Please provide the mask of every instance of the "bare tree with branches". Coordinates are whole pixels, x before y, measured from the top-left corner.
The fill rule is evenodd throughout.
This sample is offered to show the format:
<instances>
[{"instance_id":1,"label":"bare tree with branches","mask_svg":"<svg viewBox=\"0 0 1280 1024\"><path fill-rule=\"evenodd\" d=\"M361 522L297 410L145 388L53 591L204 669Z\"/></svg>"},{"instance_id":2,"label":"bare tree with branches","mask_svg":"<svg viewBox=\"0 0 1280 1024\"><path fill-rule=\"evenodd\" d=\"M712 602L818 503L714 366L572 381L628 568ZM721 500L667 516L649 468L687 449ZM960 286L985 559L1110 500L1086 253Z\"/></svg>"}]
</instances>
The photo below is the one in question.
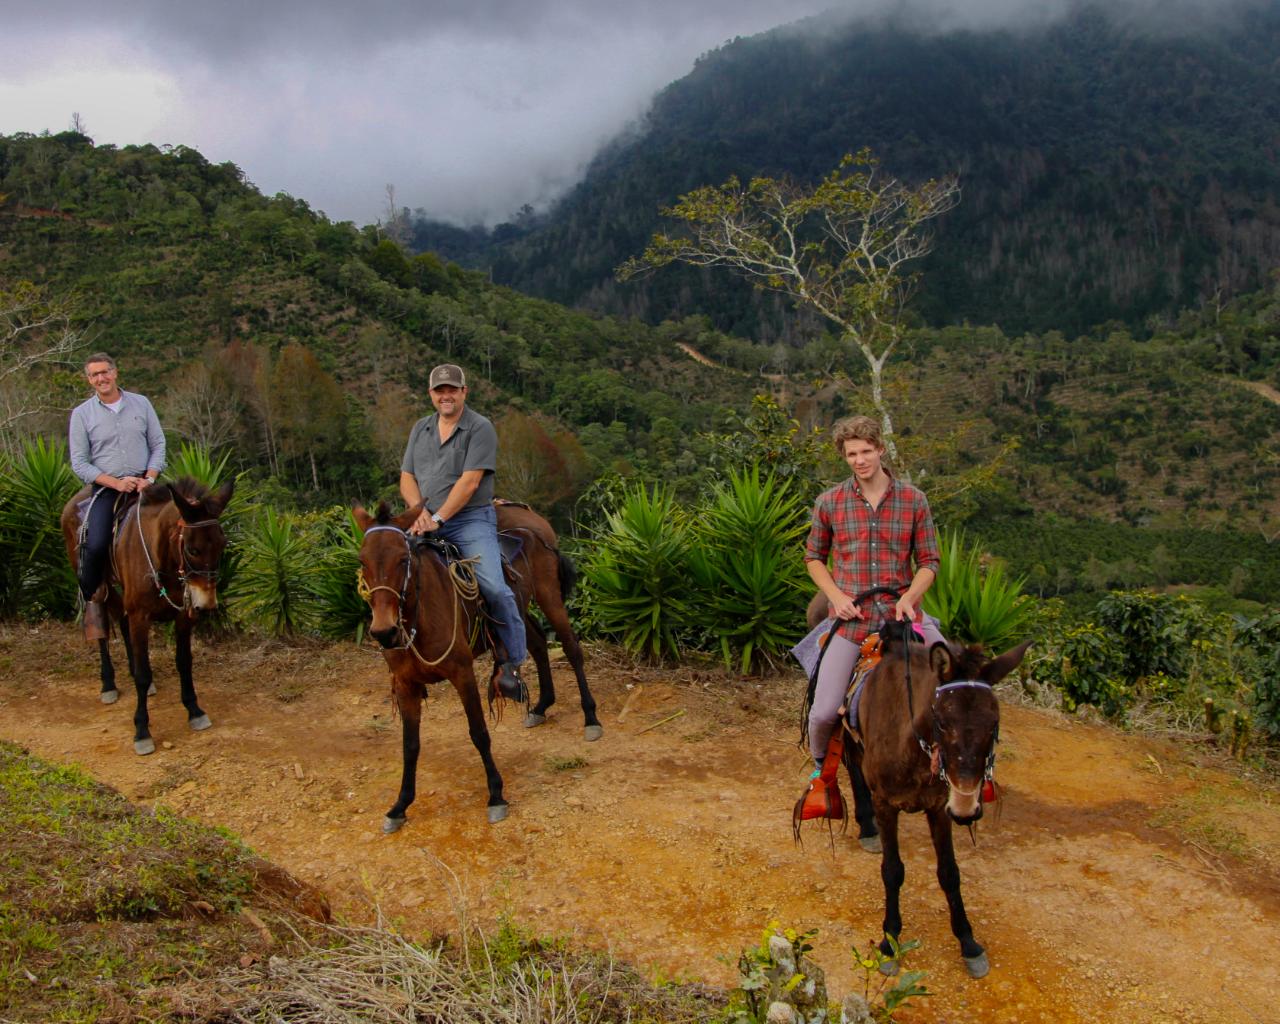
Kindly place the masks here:
<instances>
[{"instance_id":1,"label":"bare tree with branches","mask_svg":"<svg viewBox=\"0 0 1280 1024\"><path fill-rule=\"evenodd\" d=\"M892 418L883 390L883 370L903 334L902 312L914 292L918 275L906 271L906 265L930 252L933 242L923 225L956 206L960 193L957 176L949 175L914 188L880 173L877 160L866 149L844 158L838 167L814 187L786 180L757 177L744 187L736 176L719 186L705 186L685 195L662 213L685 228L679 235L655 234L645 252L617 268L620 280L678 261L700 267L724 266L763 289L779 292L837 325L842 340L860 352L870 372L872 400L882 420L889 455L896 456Z\"/></svg>"},{"instance_id":2,"label":"bare tree with branches","mask_svg":"<svg viewBox=\"0 0 1280 1024\"><path fill-rule=\"evenodd\" d=\"M0 288L0 438L6 448L13 449L17 445L24 426L36 416L62 409L55 400L56 388L48 381L49 371L56 367L73 365L77 354L86 344L85 331L74 323L74 302L66 299L51 299L37 286L21 280L10 289Z\"/></svg>"}]
</instances>

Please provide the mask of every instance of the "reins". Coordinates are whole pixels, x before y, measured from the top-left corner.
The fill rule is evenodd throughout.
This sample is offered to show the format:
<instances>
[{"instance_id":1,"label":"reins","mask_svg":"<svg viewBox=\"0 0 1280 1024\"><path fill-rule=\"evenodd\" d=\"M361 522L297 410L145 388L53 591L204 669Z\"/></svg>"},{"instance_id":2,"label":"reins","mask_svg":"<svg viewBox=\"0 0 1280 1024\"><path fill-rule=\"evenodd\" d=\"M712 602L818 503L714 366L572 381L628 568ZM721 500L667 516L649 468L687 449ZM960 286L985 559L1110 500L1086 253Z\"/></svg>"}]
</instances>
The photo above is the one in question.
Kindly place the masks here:
<instances>
[{"instance_id":1,"label":"reins","mask_svg":"<svg viewBox=\"0 0 1280 1024\"><path fill-rule=\"evenodd\" d=\"M372 595L381 589L397 595L397 635L405 642L387 650L408 650L425 667L435 667L447 658L456 644L462 602L478 600L480 589L472 567L478 559L461 559L447 564L446 570L452 585L454 614L450 642L439 658L429 660L416 649L415 642L418 630L416 624L408 631L404 622L404 611L410 580L414 580L415 598L418 591L413 561L413 553L407 534L398 527L391 525L375 525L365 531L365 535L377 532L396 532L404 540L406 552L404 580L399 591L388 585L369 586L362 567L357 574L357 588L360 595L367 603L372 603Z\"/></svg>"},{"instance_id":2,"label":"reins","mask_svg":"<svg viewBox=\"0 0 1280 1024\"><path fill-rule=\"evenodd\" d=\"M220 525L218 518L210 518L190 524L179 515L178 535L179 547L179 564L177 573L182 589L182 604L176 604L169 596L167 589L163 584L147 544L142 526L142 505L139 501L133 508L137 525L138 538L148 567L148 575L159 594L175 611L184 611L190 607L190 595L187 581L189 576L204 578L216 584L219 574L218 570L200 570L188 568L189 553L186 543L185 530Z\"/></svg>"}]
</instances>

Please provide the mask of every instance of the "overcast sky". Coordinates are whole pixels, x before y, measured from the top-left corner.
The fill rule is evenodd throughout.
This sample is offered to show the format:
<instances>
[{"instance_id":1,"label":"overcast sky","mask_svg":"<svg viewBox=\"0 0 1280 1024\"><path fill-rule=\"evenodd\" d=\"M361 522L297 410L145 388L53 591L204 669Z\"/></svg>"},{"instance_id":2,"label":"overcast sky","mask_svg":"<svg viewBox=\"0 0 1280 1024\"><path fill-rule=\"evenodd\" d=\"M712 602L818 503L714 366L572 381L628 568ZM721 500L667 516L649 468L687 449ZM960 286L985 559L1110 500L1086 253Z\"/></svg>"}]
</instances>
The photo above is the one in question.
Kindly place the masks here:
<instances>
[{"instance_id":1,"label":"overcast sky","mask_svg":"<svg viewBox=\"0 0 1280 1024\"><path fill-rule=\"evenodd\" d=\"M383 214L386 184L395 184L398 203L462 223L499 221L527 202L539 207L575 182L595 149L642 113L656 90L687 73L698 55L738 35L750 35L829 8L892 5L891 0L343 0L0 0L5 46L0 68L0 134L64 130L76 111L97 143L190 145L215 162L234 160L267 195L286 190L335 218L367 223ZM1001 21L1029 9L1041 12L1063 0L954 0L967 23Z\"/></svg>"}]
</instances>

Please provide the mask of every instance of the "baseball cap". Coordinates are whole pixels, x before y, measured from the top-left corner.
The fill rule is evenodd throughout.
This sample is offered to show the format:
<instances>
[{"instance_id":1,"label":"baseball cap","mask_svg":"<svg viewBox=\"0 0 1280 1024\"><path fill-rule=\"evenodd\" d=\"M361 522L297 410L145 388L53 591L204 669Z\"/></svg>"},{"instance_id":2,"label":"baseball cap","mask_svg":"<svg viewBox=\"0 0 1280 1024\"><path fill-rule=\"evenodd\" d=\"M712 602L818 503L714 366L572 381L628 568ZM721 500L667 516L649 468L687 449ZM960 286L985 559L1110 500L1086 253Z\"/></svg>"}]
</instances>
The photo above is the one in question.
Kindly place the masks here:
<instances>
[{"instance_id":1,"label":"baseball cap","mask_svg":"<svg viewBox=\"0 0 1280 1024\"><path fill-rule=\"evenodd\" d=\"M462 388L466 387L465 372L458 366L454 364L443 364L434 368L431 372L429 380L429 388L434 389L438 387L447 385Z\"/></svg>"}]
</instances>

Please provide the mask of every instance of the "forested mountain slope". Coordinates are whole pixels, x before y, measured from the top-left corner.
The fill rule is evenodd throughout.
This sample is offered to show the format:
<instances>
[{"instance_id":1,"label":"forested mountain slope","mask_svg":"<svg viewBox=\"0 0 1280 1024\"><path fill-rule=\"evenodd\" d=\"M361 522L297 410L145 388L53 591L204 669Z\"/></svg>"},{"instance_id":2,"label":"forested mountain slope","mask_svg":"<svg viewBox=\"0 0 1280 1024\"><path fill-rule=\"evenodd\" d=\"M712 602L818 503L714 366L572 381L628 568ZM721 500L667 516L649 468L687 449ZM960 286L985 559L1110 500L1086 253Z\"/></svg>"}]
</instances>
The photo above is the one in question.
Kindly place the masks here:
<instances>
[{"instance_id":1,"label":"forested mountain slope","mask_svg":"<svg viewBox=\"0 0 1280 1024\"><path fill-rule=\"evenodd\" d=\"M769 393L807 428L866 407L860 366L828 335L791 349L721 334L697 316L655 327L572 311L498 286L427 253L410 258L375 229L331 222L291 196L263 197L232 164L213 165L192 149L95 147L83 135L0 137L0 297L25 279L72 301L96 348L107 348L123 359L125 385L151 394L170 434L230 450L236 463L270 486L271 500L311 505L392 490L408 426L426 410L425 374L437 360L455 358L472 372L474 404L498 420L506 450L519 454L525 497L567 515L585 485L612 472L670 484L687 496L706 487L718 448L711 432L736 437L742 452L756 450L743 421L754 393ZM994 484L939 509L949 522L992 537L1048 590L1186 578L1234 585L1246 595L1280 574L1272 542L1280 532L1280 407L1263 392L1280 384L1280 289L1273 285L1237 299L1187 313L1141 340L1115 325L1072 337L1057 331L1015 334L988 327L919 328L910 333L889 372L889 390L912 469L925 484L985 462L1011 437L1019 442ZM84 386L70 371L51 415L29 428L63 436L66 410Z\"/></svg>"},{"instance_id":2,"label":"forested mountain slope","mask_svg":"<svg viewBox=\"0 0 1280 1024\"><path fill-rule=\"evenodd\" d=\"M699 60L692 72L660 93L645 121L599 155L584 180L542 219L525 214L484 238L420 222L419 243L492 267L494 280L558 301L657 321L694 312L711 314L719 327L796 341L795 322L778 318L770 301L723 280L684 269L622 286L611 279L615 266L640 251L658 223L658 209L694 187L738 176L791 174L810 181L833 168L842 154L870 145L888 173L912 181L956 171L962 176L963 202L937 225L938 248L926 265L918 309L928 323L998 323L1007 331L1059 329L1072 334L1113 318L1139 328L1150 318L1260 287L1280 255L1280 1L1228 6L1184 29L1170 12L1158 30L1103 7L1085 6L1045 29L935 33L900 22L809 21L729 43Z\"/></svg>"}]
</instances>

